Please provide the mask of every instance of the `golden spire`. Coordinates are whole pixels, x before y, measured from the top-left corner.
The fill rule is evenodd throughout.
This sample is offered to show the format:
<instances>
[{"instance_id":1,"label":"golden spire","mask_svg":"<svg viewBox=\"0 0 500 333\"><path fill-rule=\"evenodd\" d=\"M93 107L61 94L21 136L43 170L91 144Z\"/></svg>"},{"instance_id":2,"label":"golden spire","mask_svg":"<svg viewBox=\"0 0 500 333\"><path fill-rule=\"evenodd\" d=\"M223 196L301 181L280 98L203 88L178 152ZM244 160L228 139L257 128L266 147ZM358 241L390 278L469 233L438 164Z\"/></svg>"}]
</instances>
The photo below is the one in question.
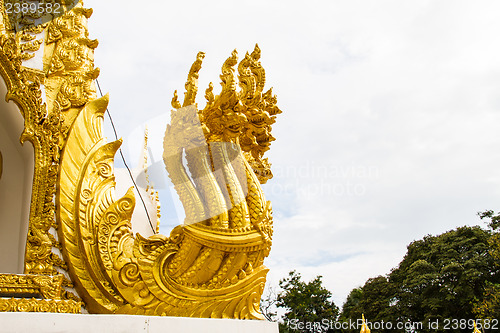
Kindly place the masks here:
<instances>
[{"instance_id":1,"label":"golden spire","mask_svg":"<svg viewBox=\"0 0 500 333\"><path fill-rule=\"evenodd\" d=\"M361 333L369 333L371 332L369 328L366 323L365 318L363 313L362 315L362 326L360 332Z\"/></svg>"},{"instance_id":2,"label":"golden spire","mask_svg":"<svg viewBox=\"0 0 500 333\"><path fill-rule=\"evenodd\" d=\"M481 332L477 327L476 321L474 321L474 329L473 333L481 333Z\"/></svg>"}]
</instances>

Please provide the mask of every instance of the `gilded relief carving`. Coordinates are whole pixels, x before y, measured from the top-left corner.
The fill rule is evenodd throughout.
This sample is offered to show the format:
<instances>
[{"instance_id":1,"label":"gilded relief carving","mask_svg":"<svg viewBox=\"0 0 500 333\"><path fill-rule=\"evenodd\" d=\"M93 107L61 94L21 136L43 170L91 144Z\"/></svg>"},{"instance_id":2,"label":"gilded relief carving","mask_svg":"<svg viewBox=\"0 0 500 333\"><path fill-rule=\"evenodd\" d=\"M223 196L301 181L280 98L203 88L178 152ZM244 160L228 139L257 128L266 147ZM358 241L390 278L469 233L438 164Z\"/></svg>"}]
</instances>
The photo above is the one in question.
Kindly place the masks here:
<instances>
[{"instance_id":1,"label":"gilded relief carving","mask_svg":"<svg viewBox=\"0 0 500 333\"><path fill-rule=\"evenodd\" d=\"M54 196L58 170L59 156L58 142L61 129L60 112L47 113L47 104L42 102L42 94L41 85L44 79L44 75L42 71L22 66L25 61L33 58L34 52L39 50L43 41L39 36L48 25L44 24L38 26L25 24L24 29L17 31L6 22L6 16L4 11L2 15L5 30L0 37L0 73L7 87L6 101L13 101L18 107L24 119L24 130L19 140L22 144L29 142L34 146L34 175L25 254L25 273L29 275L46 276L58 275L58 270L66 270L66 265L62 259L56 252L61 246L50 230L56 230ZM66 299L73 299L73 309L82 307L80 303L76 301L77 297L69 293L65 289L61 289L61 299L58 303L60 307L58 311L64 311ZM3 300L3 304L10 304L8 308L18 312L25 307L18 307L19 299ZM71 287L72 283L68 279L62 278L62 286ZM11 289L13 294L23 294L23 290ZM3 287L4 280L0 285Z\"/></svg>"},{"instance_id":2,"label":"gilded relief carving","mask_svg":"<svg viewBox=\"0 0 500 333\"><path fill-rule=\"evenodd\" d=\"M81 303L73 300L50 300L31 298L32 299L20 298L22 299L14 298L0 298L0 312L39 312L62 313L71 313L75 314L80 313L81 309Z\"/></svg>"},{"instance_id":3,"label":"gilded relief carving","mask_svg":"<svg viewBox=\"0 0 500 333\"><path fill-rule=\"evenodd\" d=\"M48 103L48 112L62 112L62 129L60 137L60 147L63 146L67 131L79 111L87 102L97 97L94 82L99 74L99 69L94 67L94 50L98 44L97 40L88 38L87 20L92 14L92 9L85 9L80 2L76 7L51 21L48 25L47 29L43 63L45 76L44 84Z\"/></svg>"}]
</instances>

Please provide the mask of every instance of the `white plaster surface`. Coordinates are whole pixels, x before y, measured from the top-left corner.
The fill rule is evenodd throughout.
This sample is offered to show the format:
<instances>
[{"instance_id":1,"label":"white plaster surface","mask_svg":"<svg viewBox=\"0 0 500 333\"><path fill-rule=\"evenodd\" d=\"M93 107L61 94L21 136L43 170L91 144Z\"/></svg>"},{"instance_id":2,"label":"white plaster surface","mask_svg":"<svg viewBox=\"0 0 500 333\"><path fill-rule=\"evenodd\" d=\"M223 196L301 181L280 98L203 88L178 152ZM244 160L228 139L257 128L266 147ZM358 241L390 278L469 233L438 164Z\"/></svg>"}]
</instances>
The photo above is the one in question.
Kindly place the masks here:
<instances>
[{"instance_id":1,"label":"white plaster surface","mask_svg":"<svg viewBox=\"0 0 500 333\"><path fill-rule=\"evenodd\" d=\"M0 179L0 273L24 273L24 257L28 226L33 179L34 163L34 153L32 144L28 142L20 145L20 137L24 127L24 122L21 112L13 101L6 103L5 98L7 90L4 80L0 77L0 148L3 158L3 173Z\"/></svg>"},{"instance_id":2,"label":"white plaster surface","mask_svg":"<svg viewBox=\"0 0 500 333\"><path fill-rule=\"evenodd\" d=\"M172 317L139 316L121 315L94 315L72 314L34 313L0 313L0 333L64 333L68 332L75 333L179 333L272 333L278 333L278 324L265 321L247 320L207 319Z\"/></svg>"}]
</instances>

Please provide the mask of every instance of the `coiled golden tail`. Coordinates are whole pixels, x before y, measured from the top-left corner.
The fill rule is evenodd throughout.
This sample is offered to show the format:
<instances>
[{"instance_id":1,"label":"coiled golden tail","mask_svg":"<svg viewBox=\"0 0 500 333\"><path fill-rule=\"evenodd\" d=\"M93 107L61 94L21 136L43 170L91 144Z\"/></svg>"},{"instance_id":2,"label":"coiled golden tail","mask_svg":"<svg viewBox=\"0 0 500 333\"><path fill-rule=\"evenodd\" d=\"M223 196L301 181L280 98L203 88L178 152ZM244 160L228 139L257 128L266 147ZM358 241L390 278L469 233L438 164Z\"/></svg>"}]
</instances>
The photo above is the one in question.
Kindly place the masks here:
<instances>
[{"instance_id":1,"label":"coiled golden tail","mask_svg":"<svg viewBox=\"0 0 500 333\"><path fill-rule=\"evenodd\" d=\"M135 203L132 188L123 198L115 199L114 191L113 159L122 141L106 143L101 134L102 118L108 103L108 96L89 102L78 115L71 128L61 159L60 184L57 195L59 231L64 255L75 287L85 302L89 311L95 313L119 313L221 318L260 319L259 304L268 270L262 263L270 251L272 234L272 212L270 203L266 201L260 184L271 178L270 165L263 156L274 139L270 133L276 115L281 113L271 90L264 93L265 73L259 61L261 51L257 47L238 64L236 51L223 63L221 76L222 92L215 97L211 83L205 94L207 101L205 109L198 110L195 103L198 75L204 54L200 52L189 73L183 105L178 101L176 92L172 104L174 108L164 139L164 163L185 210L186 218L184 224L175 228L169 237L157 234L147 238L132 233L131 218Z\"/></svg>"}]
</instances>

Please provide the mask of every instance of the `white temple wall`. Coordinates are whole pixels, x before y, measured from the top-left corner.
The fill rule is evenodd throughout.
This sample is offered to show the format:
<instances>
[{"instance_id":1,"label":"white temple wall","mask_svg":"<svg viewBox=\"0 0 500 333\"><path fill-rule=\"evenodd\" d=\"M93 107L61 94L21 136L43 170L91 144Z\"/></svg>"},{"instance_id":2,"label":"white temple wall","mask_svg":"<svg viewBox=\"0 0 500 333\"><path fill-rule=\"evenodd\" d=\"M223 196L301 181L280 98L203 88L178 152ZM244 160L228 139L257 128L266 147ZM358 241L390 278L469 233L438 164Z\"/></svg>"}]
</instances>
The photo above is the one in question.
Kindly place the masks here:
<instances>
[{"instance_id":1,"label":"white temple wall","mask_svg":"<svg viewBox=\"0 0 500 333\"><path fill-rule=\"evenodd\" d=\"M32 185L33 181L34 159L33 146L28 142L21 146L19 139L24 128L24 120L17 106L12 102L5 102L6 88L4 81L0 77L0 150L3 162L3 171L0 180L0 273L24 273L24 257L28 227Z\"/></svg>"},{"instance_id":2,"label":"white temple wall","mask_svg":"<svg viewBox=\"0 0 500 333\"><path fill-rule=\"evenodd\" d=\"M0 322L4 323L0 327L0 333L10 333L14 332L21 333L88 333L92 332L107 333L138 333L142 332L149 333L197 333L201 332L208 333L278 333L278 323L258 320L211 319L172 317L154 317L134 315L84 315L41 313L0 313Z\"/></svg>"}]
</instances>

